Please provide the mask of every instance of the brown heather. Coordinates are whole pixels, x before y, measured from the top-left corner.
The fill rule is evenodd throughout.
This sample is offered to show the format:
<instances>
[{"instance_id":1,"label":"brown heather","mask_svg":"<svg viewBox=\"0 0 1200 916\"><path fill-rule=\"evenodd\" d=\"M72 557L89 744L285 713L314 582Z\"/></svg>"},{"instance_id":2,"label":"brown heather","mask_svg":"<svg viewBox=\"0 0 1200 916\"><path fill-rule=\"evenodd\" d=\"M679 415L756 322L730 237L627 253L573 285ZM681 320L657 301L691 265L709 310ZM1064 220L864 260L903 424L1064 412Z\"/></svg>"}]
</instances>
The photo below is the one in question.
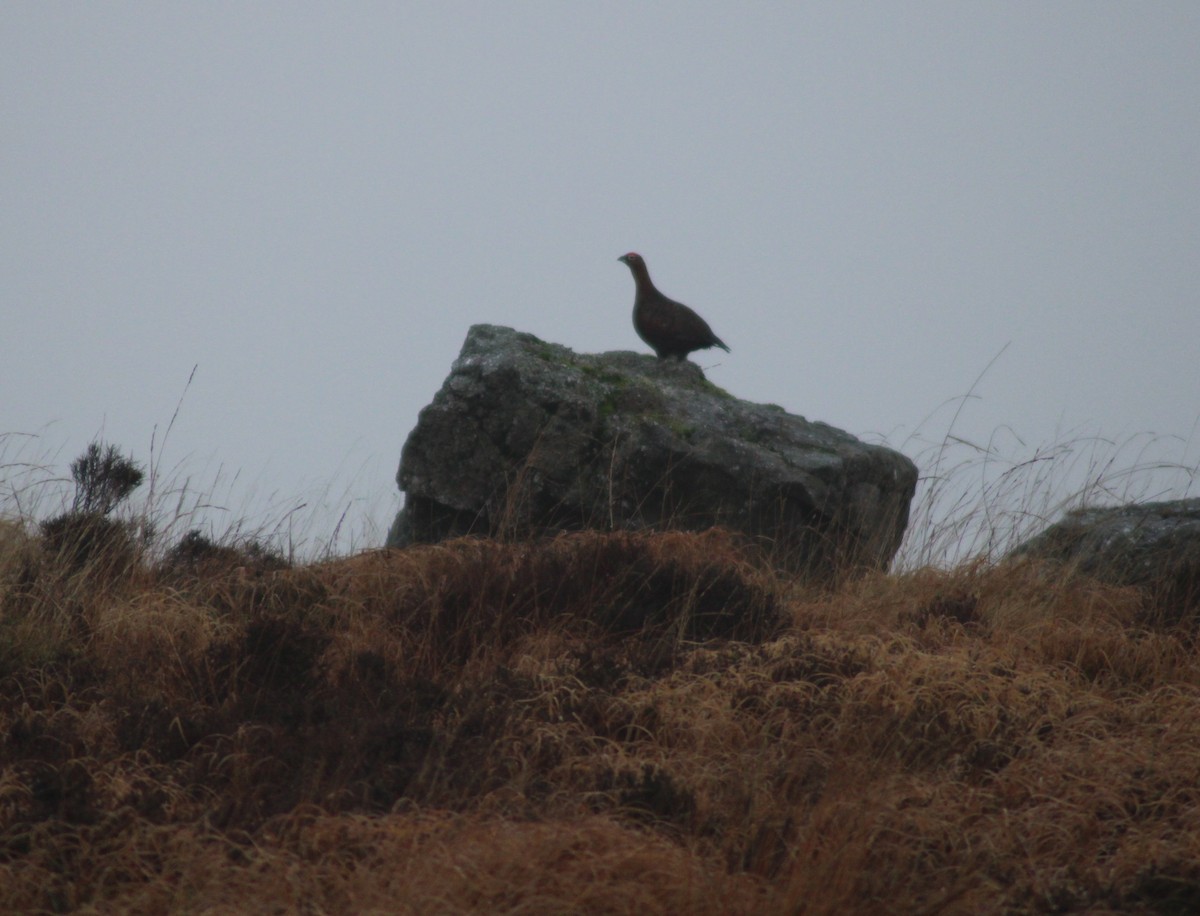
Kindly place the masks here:
<instances>
[{"instance_id":1,"label":"brown heather","mask_svg":"<svg viewBox=\"0 0 1200 916\"><path fill-rule=\"evenodd\" d=\"M1143 596L1034 566L983 564L864 577L825 590L786 579L728 534L576 534L534 544L467 540L283 568L252 552L221 548L200 563L65 561L19 524L3 523L0 542L0 912L415 913L827 913L1194 912L1200 905L1200 666L1190 631L1155 629Z\"/></svg>"}]
</instances>

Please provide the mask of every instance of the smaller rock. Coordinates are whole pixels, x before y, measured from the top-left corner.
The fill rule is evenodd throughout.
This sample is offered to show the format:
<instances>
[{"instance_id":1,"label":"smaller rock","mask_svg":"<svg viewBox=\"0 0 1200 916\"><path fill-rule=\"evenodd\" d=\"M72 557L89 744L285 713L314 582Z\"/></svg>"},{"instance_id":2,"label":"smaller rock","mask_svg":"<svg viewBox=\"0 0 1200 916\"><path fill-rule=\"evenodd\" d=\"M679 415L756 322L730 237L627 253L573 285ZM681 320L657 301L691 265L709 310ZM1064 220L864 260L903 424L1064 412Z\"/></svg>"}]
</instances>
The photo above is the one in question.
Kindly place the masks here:
<instances>
[{"instance_id":1,"label":"smaller rock","mask_svg":"<svg viewBox=\"0 0 1200 916\"><path fill-rule=\"evenodd\" d=\"M1152 597L1154 623L1173 623L1200 619L1200 498L1077 510L1011 552L1010 557L1031 556L1071 565L1080 572L1116 585L1134 586L1147 590Z\"/></svg>"}]
</instances>

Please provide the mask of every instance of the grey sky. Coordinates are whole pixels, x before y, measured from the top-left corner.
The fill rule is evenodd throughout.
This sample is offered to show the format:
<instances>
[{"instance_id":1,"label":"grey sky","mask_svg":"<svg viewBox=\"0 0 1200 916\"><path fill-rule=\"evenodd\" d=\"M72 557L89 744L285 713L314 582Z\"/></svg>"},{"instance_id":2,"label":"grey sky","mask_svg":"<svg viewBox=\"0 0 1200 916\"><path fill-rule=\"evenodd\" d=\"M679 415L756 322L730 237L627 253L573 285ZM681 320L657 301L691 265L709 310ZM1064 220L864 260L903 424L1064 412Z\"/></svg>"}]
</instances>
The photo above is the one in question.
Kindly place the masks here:
<instances>
[{"instance_id":1,"label":"grey sky","mask_svg":"<svg viewBox=\"0 0 1200 916\"><path fill-rule=\"evenodd\" d=\"M0 297L0 432L38 432L64 465L97 433L146 459L153 427L166 427L194 364L199 366L162 460L196 477L240 471L241 512L329 488L327 535L351 499L350 523L387 522L396 505L392 479L403 440L445 375L470 323L503 323L579 350L645 349L629 324L634 285L617 255L638 249L663 291L697 309L734 351L694 355L713 381L733 393L902 445L926 416L967 388L1007 342L955 431L979 442L1007 426L1030 447L1082 428L1120 439L1142 432L1185 439L1168 458L1194 461L1200 387L1200 3L999 2L995 3L618 4L6 3L0 11ZM939 437L950 417L944 408L924 432Z\"/></svg>"}]
</instances>

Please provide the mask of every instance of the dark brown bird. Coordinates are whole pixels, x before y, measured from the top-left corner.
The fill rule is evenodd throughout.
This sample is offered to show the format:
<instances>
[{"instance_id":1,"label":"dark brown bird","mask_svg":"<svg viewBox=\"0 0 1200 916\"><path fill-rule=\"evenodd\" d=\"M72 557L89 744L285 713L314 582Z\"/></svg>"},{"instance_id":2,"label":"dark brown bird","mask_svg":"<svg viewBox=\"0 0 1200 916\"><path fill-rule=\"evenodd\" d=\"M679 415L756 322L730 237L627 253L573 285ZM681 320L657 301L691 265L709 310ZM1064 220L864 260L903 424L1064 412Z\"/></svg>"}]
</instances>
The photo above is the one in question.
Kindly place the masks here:
<instances>
[{"instance_id":1,"label":"dark brown bird","mask_svg":"<svg viewBox=\"0 0 1200 916\"><path fill-rule=\"evenodd\" d=\"M617 259L630 267L636 286L633 321L636 332L655 352L659 359L674 357L682 361L690 352L715 346L729 352L730 348L715 335L705 320L690 308L665 296L654 286L643 258L635 252L630 252Z\"/></svg>"}]
</instances>

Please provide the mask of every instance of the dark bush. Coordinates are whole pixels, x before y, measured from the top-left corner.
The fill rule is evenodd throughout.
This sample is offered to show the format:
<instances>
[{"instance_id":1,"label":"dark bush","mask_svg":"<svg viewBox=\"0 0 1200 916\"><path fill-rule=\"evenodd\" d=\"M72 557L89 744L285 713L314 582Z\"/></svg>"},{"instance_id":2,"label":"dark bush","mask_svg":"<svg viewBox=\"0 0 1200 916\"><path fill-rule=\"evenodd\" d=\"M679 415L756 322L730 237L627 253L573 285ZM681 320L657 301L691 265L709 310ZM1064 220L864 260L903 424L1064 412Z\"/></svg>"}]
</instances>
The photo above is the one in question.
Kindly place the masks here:
<instances>
[{"instance_id":1,"label":"dark bush","mask_svg":"<svg viewBox=\"0 0 1200 916\"><path fill-rule=\"evenodd\" d=\"M129 524L107 516L142 483L145 474L132 458L124 458L114 446L92 442L84 453L70 465L76 489L71 511L40 523L48 551L74 570L98 565L112 571L127 568L134 560L135 544Z\"/></svg>"},{"instance_id":2,"label":"dark bush","mask_svg":"<svg viewBox=\"0 0 1200 916\"><path fill-rule=\"evenodd\" d=\"M84 453L71 464L71 473L76 485L76 492L72 509L73 514L107 516L141 484L144 478L144 472L132 458L126 458L119 453L116 446L92 442Z\"/></svg>"}]
</instances>

